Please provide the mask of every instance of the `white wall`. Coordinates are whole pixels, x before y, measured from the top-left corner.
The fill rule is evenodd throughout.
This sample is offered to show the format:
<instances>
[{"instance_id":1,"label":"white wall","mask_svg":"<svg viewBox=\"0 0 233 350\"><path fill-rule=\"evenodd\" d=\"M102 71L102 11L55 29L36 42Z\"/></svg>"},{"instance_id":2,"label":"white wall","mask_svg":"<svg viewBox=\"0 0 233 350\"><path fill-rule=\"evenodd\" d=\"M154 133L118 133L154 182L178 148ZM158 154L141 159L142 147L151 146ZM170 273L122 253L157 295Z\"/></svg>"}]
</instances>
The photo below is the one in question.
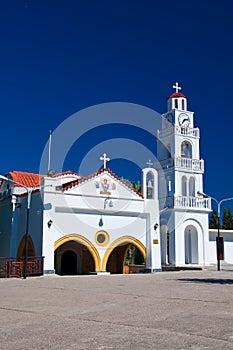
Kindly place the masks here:
<instances>
[{"instance_id":1,"label":"white wall","mask_svg":"<svg viewBox=\"0 0 233 350\"><path fill-rule=\"evenodd\" d=\"M224 239L224 259L223 263L233 264L233 230L222 230L221 228L220 233L220 237L221 235ZM217 233L217 229L209 229L209 239L207 245L207 259L209 264L215 264L217 263L216 242Z\"/></svg>"}]
</instances>

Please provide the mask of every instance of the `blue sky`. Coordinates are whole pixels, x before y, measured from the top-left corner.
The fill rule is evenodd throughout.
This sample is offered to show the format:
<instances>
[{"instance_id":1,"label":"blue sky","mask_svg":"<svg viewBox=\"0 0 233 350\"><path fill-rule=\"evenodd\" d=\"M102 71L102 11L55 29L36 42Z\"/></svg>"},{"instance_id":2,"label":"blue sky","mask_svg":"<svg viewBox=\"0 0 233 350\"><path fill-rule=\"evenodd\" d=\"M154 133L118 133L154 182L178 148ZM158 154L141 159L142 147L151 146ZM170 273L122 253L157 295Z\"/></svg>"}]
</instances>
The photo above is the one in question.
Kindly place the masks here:
<instances>
[{"instance_id":1,"label":"blue sky","mask_svg":"<svg viewBox=\"0 0 233 350\"><path fill-rule=\"evenodd\" d=\"M84 108L101 103L119 101L139 104L153 109L160 113L166 112L167 97L172 93L172 84L178 81L182 87L182 91L188 98L190 110L195 111L195 125L201 129L201 155L205 162L205 191L218 199L233 196L232 178L233 166L231 151L233 140L232 133L233 123L232 100L233 63L232 18L233 5L230 0L216 1L177 1L98 0L84 1L66 0L9 0L0 2L0 77L1 151L0 174L13 170L38 172L42 152L49 135L49 130L55 130L59 124L74 113ZM119 176L131 177L135 180L137 173L134 169L113 161L108 164ZM77 172L81 154L73 157L68 157L65 166ZM100 142L100 133L98 137L92 136L92 142ZM89 142L85 140L83 148L88 150Z\"/></svg>"}]
</instances>

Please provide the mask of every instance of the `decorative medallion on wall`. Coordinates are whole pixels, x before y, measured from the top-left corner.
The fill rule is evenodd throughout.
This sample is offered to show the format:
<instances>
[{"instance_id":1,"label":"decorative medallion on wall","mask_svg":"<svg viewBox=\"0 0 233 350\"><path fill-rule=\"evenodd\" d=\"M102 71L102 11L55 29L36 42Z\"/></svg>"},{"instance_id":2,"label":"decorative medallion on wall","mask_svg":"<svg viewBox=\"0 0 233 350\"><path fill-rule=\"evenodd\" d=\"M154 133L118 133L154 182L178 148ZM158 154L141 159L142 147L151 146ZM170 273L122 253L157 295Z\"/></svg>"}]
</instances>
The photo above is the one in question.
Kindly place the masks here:
<instances>
[{"instance_id":1,"label":"decorative medallion on wall","mask_svg":"<svg viewBox=\"0 0 233 350\"><path fill-rule=\"evenodd\" d=\"M96 181L95 184L96 189L98 189L100 195L111 195L111 191L116 189L116 185L115 182L114 182L109 179L105 177L104 177L99 180L101 181Z\"/></svg>"},{"instance_id":2,"label":"decorative medallion on wall","mask_svg":"<svg viewBox=\"0 0 233 350\"><path fill-rule=\"evenodd\" d=\"M102 246L106 246L108 244L109 240L109 234L105 231L102 230L98 231L95 235L95 241L97 245Z\"/></svg>"}]
</instances>

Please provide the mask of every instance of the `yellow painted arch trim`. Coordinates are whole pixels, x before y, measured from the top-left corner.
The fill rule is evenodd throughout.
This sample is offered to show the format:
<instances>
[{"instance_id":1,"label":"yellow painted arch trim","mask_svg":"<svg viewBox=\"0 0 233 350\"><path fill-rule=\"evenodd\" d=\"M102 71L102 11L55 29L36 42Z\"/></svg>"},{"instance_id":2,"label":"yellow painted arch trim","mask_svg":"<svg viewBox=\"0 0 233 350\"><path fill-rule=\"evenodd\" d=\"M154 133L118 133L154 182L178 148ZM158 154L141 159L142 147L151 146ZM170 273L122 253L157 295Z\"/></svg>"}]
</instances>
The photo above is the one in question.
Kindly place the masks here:
<instances>
[{"instance_id":1,"label":"yellow painted arch trim","mask_svg":"<svg viewBox=\"0 0 233 350\"><path fill-rule=\"evenodd\" d=\"M100 262L101 260L98 252L94 245L86 238L84 236L77 234L70 234L65 236L64 236L54 242L54 251L62 245L72 240L72 241L76 241L82 244L88 249L92 256L94 260L95 266L95 270L98 271L100 270Z\"/></svg>"},{"instance_id":2,"label":"yellow painted arch trim","mask_svg":"<svg viewBox=\"0 0 233 350\"><path fill-rule=\"evenodd\" d=\"M114 249L118 246L122 244L132 244L136 246L142 254L145 261L146 259L146 248L140 241L135 238L131 236L124 236L115 240L107 249L104 255L102 262L101 270L104 271L106 270L107 262L110 255Z\"/></svg>"}]
</instances>

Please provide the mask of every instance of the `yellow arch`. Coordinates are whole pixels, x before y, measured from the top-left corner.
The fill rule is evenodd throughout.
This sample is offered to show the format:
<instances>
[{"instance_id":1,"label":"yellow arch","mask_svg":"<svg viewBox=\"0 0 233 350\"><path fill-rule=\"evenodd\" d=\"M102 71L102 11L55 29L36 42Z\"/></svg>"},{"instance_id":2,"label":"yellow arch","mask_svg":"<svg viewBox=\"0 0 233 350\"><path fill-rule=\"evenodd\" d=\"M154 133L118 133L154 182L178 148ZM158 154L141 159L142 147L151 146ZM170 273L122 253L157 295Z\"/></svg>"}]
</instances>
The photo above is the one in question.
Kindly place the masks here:
<instances>
[{"instance_id":1,"label":"yellow arch","mask_svg":"<svg viewBox=\"0 0 233 350\"><path fill-rule=\"evenodd\" d=\"M54 252L59 247L65 243L66 243L72 240L72 241L76 241L82 244L88 249L92 256L94 260L95 266L95 270L98 271L100 270L100 258L99 254L97 250L91 242L86 238L78 234L70 234L65 236L64 236L56 241L54 243Z\"/></svg>"},{"instance_id":2,"label":"yellow arch","mask_svg":"<svg viewBox=\"0 0 233 350\"><path fill-rule=\"evenodd\" d=\"M17 254L17 258L21 258L25 256L25 234L22 238L18 247ZM28 236L28 256L35 256L35 249L33 241L31 237L32 236Z\"/></svg>"},{"instance_id":3,"label":"yellow arch","mask_svg":"<svg viewBox=\"0 0 233 350\"><path fill-rule=\"evenodd\" d=\"M118 246L122 244L132 244L136 246L142 254L145 261L146 259L146 248L140 241L135 238L131 236L124 236L115 240L106 251L103 258L102 263L101 270L104 271L106 270L107 262L110 255L114 249Z\"/></svg>"}]
</instances>

